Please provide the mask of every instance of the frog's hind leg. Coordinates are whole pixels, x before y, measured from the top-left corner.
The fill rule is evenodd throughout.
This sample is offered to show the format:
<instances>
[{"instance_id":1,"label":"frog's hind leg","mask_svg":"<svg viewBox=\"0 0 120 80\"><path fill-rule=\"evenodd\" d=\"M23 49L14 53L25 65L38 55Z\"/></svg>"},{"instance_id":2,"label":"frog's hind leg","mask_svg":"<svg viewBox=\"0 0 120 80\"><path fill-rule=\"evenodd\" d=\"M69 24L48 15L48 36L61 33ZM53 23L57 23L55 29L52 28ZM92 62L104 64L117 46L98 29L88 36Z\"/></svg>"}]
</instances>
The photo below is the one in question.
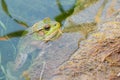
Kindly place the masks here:
<instances>
[{"instance_id":1,"label":"frog's hind leg","mask_svg":"<svg viewBox=\"0 0 120 80\"><path fill-rule=\"evenodd\" d=\"M33 80L42 80L43 78L44 71L46 66L46 62L44 61L42 62L38 62L31 65L28 70L24 71L22 75L24 78L30 80L28 79Z\"/></svg>"},{"instance_id":2,"label":"frog's hind leg","mask_svg":"<svg viewBox=\"0 0 120 80\"><path fill-rule=\"evenodd\" d=\"M43 72L44 74L45 65L45 63L46 65L45 60L42 65L39 66L42 66L41 72L39 74L39 78L38 76L34 78L36 78L39 80L42 80ZM32 74L28 72L30 71L25 71L22 73L22 77L23 76L25 80L31 80L33 79L29 77L34 77L29 75L30 74ZM34 75L37 75L35 72ZM37 69L38 71L40 70L38 69Z\"/></svg>"}]
</instances>

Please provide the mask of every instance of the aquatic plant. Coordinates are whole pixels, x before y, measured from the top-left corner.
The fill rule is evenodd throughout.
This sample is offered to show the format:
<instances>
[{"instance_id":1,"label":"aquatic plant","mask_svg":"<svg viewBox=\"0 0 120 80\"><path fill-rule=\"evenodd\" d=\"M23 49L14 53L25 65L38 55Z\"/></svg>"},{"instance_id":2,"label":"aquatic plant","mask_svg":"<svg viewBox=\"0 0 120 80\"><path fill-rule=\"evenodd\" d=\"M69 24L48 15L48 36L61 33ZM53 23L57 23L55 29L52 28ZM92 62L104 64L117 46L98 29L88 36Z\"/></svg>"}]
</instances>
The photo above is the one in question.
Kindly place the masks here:
<instances>
[{"instance_id":1,"label":"aquatic plant","mask_svg":"<svg viewBox=\"0 0 120 80\"><path fill-rule=\"evenodd\" d=\"M17 23L21 25L26 28L29 27L27 23L25 21L19 20L13 17L9 11L8 7L5 1L6 0L1 0L1 3L3 11L11 18Z\"/></svg>"}]
</instances>

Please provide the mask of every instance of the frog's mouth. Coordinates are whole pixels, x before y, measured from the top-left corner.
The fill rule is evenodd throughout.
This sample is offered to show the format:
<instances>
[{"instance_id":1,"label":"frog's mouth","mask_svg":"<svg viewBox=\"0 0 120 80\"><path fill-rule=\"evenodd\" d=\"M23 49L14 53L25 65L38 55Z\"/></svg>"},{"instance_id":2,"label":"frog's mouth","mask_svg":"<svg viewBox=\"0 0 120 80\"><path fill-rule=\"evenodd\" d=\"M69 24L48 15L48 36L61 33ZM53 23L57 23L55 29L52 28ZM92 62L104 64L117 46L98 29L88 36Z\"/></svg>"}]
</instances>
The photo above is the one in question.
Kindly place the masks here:
<instances>
[{"instance_id":1,"label":"frog's mouth","mask_svg":"<svg viewBox=\"0 0 120 80\"><path fill-rule=\"evenodd\" d=\"M55 31L48 36L45 36L44 41L52 41L58 39L62 34L62 33L61 29L59 29Z\"/></svg>"},{"instance_id":2,"label":"frog's mouth","mask_svg":"<svg viewBox=\"0 0 120 80\"><path fill-rule=\"evenodd\" d=\"M61 29L59 29L55 31L48 35L46 35L43 29L41 29L39 30L34 32L33 34L33 38L37 40L42 40L46 42L51 41L52 41L59 38L60 37L62 33Z\"/></svg>"}]
</instances>

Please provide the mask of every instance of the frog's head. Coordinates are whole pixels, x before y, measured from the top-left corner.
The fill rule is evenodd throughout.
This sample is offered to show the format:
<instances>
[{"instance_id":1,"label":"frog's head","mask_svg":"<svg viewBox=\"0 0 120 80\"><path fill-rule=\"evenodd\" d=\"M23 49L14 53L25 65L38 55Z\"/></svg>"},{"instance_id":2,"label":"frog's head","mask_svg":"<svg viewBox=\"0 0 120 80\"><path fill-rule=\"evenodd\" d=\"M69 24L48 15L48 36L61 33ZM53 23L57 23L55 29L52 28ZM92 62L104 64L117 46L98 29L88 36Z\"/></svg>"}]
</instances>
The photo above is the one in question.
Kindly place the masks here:
<instances>
[{"instance_id":1,"label":"frog's head","mask_svg":"<svg viewBox=\"0 0 120 80\"><path fill-rule=\"evenodd\" d=\"M41 21L33 25L32 30L33 28L32 32L35 32L33 34L35 39L38 40L44 40L48 41L49 40L53 40L57 38L58 38L58 37L61 33L60 27L61 29L60 25L61 24L55 21L51 21L50 18L46 18Z\"/></svg>"}]
</instances>

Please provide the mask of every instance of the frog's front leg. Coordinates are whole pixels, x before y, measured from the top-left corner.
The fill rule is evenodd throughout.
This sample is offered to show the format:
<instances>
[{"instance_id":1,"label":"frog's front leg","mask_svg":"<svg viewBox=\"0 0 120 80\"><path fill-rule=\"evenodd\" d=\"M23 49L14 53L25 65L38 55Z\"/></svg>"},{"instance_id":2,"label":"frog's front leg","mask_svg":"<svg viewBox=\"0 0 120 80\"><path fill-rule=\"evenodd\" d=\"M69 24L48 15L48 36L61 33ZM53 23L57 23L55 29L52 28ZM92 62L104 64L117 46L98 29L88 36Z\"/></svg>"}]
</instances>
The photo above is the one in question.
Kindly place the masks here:
<instances>
[{"instance_id":1,"label":"frog's front leg","mask_svg":"<svg viewBox=\"0 0 120 80\"><path fill-rule=\"evenodd\" d=\"M14 70L17 70L21 68L25 62L28 56L27 54L18 54L18 56L16 58L14 65Z\"/></svg>"},{"instance_id":2,"label":"frog's front leg","mask_svg":"<svg viewBox=\"0 0 120 80\"><path fill-rule=\"evenodd\" d=\"M35 55L34 52L36 49L37 48L31 45L28 46L24 48L26 49L23 49L20 51L18 53L15 60L14 67L15 65L15 70L17 70L21 68L27 60L29 55L31 54L32 56ZM32 55L32 53L33 53L33 54Z\"/></svg>"}]
</instances>

